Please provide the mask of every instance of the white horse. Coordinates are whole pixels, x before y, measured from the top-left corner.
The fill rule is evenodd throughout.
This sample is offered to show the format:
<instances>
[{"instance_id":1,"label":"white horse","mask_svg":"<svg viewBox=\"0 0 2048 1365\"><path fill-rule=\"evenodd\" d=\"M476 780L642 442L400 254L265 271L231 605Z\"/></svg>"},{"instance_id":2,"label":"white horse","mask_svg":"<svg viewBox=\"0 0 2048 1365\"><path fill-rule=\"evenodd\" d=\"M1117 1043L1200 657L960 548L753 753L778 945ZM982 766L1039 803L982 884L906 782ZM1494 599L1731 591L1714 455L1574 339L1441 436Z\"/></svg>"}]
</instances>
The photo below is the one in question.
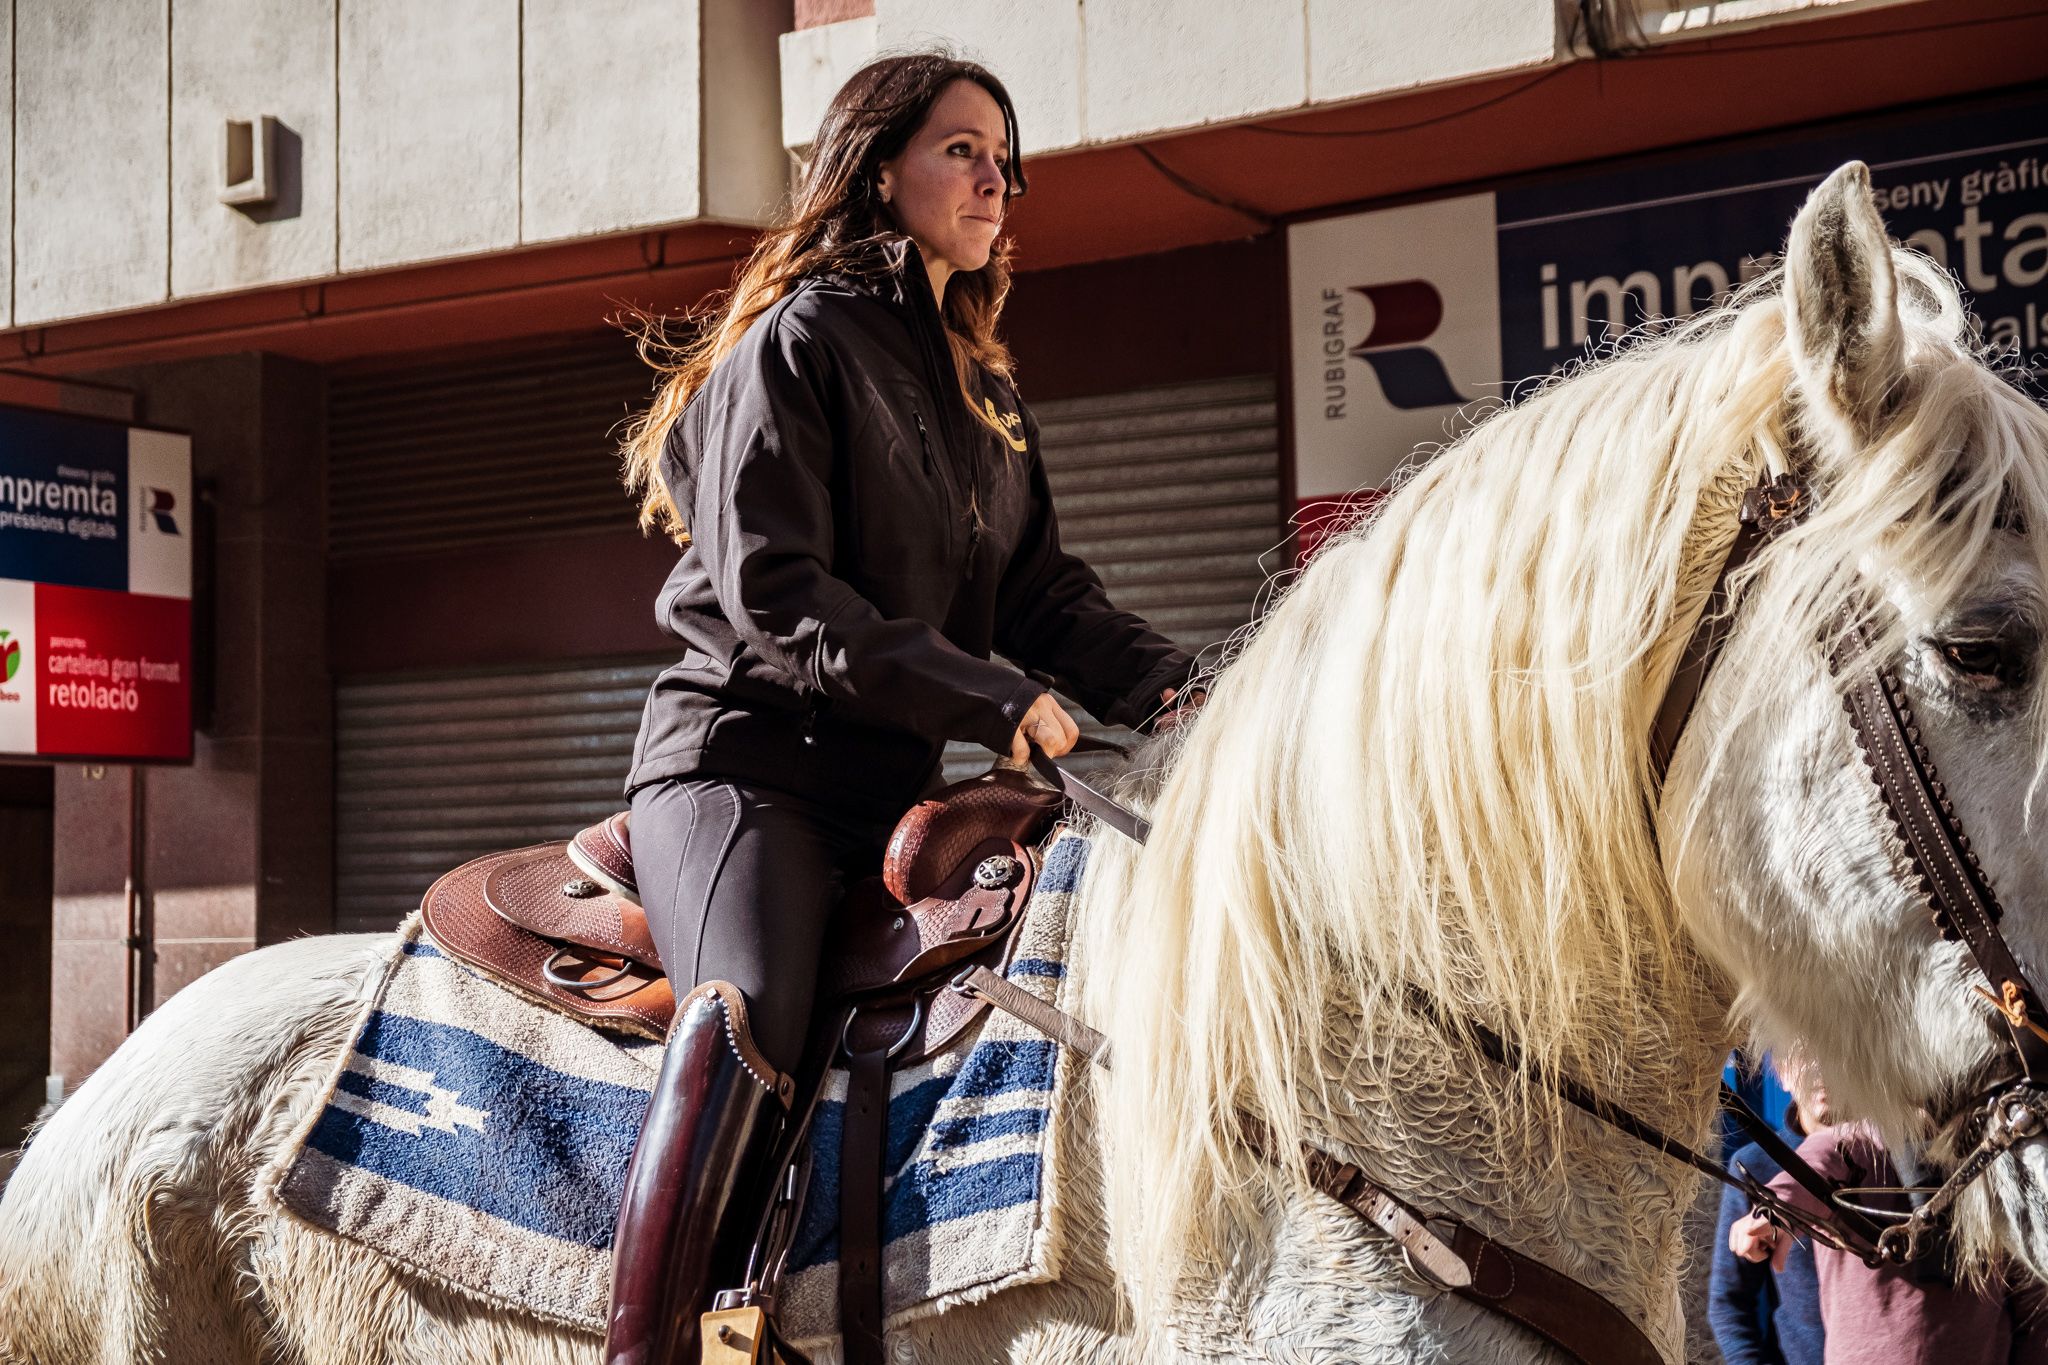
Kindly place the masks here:
<instances>
[{"instance_id":1,"label":"white horse","mask_svg":"<svg viewBox=\"0 0 2048 1365\"><path fill-rule=\"evenodd\" d=\"M898 1360L1555 1361L1558 1353L1514 1324L1419 1281L1380 1234L1235 1141L1240 1111L1259 1115L1288 1153L1303 1139L1355 1163L1416 1206L1452 1214L1599 1291L1679 1360L1680 1217L1696 1193L1691 1173L1596 1124L1407 1009L1407 983L1518 1039L1529 1061L1577 1077L1685 1140L1705 1140L1721 1058L1743 1019L1766 1044L1805 1040L1843 1107L1875 1118L1894 1139L1925 1138L1923 1109L1945 1118L2000 1054L1961 947L1938 940L1858 758L1822 653L1834 611L1858 585L1882 593L1881 650L1901 672L2007 914L2003 929L2022 961L2048 968L2048 883L2027 819L2048 755L2040 678L2048 540L2004 528L2048 526L2048 419L1979 358L1952 282L1925 259L1887 243L1859 164L1819 188L1795 222L1785 269L1724 308L1637 344L1483 423L1314 561L1216 682L1201 718L1156 755L1148 846L1098 836L1073 953L1084 1015L1116 1040L1115 1071L1094 1074L1061 1132L1062 1275L891 1333ZM234 961L167 1002L39 1133L0 1204L0 1356L46 1365L128 1362L592 1362L598 1342L437 1289L360 1247L311 1231L261 1203L252 1186L345 1041L378 939L291 942ZM1649 724L1758 471L1793 466L1812 480L1818 511L1753 561L1736 626L1659 794L1649 779ZM1966 1256L2048 1270L2048 1147L2027 1142L1962 1200L1955 1231Z\"/></svg>"}]
</instances>

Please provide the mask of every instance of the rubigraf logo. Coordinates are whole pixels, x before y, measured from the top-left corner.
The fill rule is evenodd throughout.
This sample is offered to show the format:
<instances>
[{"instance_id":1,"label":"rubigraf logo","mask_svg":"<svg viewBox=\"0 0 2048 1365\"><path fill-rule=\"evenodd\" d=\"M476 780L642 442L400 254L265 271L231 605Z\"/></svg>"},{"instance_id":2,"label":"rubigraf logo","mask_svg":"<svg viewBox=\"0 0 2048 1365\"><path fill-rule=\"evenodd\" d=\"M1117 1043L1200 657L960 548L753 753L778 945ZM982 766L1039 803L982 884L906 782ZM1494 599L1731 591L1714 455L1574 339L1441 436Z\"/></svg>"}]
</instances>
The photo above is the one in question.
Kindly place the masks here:
<instances>
[{"instance_id":1,"label":"rubigraf logo","mask_svg":"<svg viewBox=\"0 0 2048 1365\"><path fill-rule=\"evenodd\" d=\"M140 491L142 496L139 500L139 529L145 532L153 530L159 533L174 536L181 535L175 516L177 498L172 491L144 486Z\"/></svg>"},{"instance_id":2,"label":"rubigraf logo","mask_svg":"<svg viewBox=\"0 0 2048 1365\"><path fill-rule=\"evenodd\" d=\"M1388 403L1397 409L1412 410L1463 404L1469 400L1457 391L1438 352L1421 344L1435 334L1443 319L1445 305L1436 287L1424 280L1410 280L1350 287L1367 298L1373 309L1372 326L1363 341L1349 350L1349 354L1370 366Z\"/></svg>"},{"instance_id":3,"label":"rubigraf logo","mask_svg":"<svg viewBox=\"0 0 2048 1365\"><path fill-rule=\"evenodd\" d=\"M19 671L22 661L22 650L19 642L11 639L8 631L0 630L0 685L13 680Z\"/></svg>"}]
</instances>

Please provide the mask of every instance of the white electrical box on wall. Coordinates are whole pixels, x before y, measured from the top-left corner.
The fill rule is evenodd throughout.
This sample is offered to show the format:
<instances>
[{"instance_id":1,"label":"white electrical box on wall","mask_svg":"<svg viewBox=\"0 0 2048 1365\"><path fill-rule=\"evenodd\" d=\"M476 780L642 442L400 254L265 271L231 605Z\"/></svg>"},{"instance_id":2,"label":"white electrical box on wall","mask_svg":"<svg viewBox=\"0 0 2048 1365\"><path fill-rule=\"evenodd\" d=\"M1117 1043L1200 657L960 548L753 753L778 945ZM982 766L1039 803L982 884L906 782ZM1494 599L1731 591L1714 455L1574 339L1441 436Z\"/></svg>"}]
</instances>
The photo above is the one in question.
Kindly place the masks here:
<instances>
[{"instance_id":1,"label":"white electrical box on wall","mask_svg":"<svg viewBox=\"0 0 2048 1365\"><path fill-rule=\"evenodd\" d=\"M276 145L276 118L262 115L247 119L227 118L223 133L223 187L219 195L221 204L239 207L269 204L277 197L273 176Z\"/></svg>"}]
</instances>

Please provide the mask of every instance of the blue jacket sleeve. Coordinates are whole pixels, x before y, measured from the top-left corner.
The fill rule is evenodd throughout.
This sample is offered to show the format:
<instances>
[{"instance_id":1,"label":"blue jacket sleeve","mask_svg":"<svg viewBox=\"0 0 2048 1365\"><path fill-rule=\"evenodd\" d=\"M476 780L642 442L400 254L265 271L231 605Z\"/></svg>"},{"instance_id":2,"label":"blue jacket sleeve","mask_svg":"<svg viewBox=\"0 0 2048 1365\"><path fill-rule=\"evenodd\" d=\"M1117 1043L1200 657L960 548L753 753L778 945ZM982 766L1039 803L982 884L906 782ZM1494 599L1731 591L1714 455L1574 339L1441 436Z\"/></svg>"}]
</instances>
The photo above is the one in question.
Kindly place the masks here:
<instances>
[{"instance_id":1,"label":"blue jacket sleeve","mask_svg":"<svg viewBox=\"0 0 2048 1365\"><path fill-rule=\"evenodd\" d=\"M1784 1365L1784 1359L1770 1326L1771 1272L1769 1262L1753 1263L1738 1259L1727 1247L1731 1224L1748 1211L1748 1203L1738 1189L1724 1187L1712 1251L1707 1313L1710 1329L1727 1365Z\"/></svg>"}]
</instances>

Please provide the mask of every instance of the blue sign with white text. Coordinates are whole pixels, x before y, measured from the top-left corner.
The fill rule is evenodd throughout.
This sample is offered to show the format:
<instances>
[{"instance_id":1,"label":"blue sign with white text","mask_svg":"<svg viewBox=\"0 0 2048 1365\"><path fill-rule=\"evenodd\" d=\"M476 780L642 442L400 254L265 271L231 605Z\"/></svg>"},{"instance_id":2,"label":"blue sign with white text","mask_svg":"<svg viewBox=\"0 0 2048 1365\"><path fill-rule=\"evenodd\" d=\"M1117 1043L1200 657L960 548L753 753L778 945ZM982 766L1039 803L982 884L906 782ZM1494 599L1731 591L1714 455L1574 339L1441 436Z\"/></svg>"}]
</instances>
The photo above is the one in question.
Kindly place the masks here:
<instances>
[{"instance_id":1,"label":"blue sign with white text","mask_svg":"<svg viewBox=\"0 0 2048 1365\"><path fill-rule=\"evenodd\" d=\"M1509 382L1555 369L1604 339L1657 317L1680 317L1697 311L1760 271L1761 262L1781 251L1790 223L1813 186L1850 159L1868 162L1876 201L1892 236L1926 253L1957 277L1989 343L2038 367L2048 344L2048 101L2036 100L1990 111L1877 125L1782 144L1697 156L1657 165L1496 193L1502 374Z\"/></svg>"},{"instance_id":2,"label":"blue sign with white text","mask_svg":"<svg viewBox=\"0 0 2048 1365\"><path fill-rule=\"evenodd\" d=\"M129 589L126 501L129 481L129 433L127 427L58 414L18 409L0 409L0 579L122 591Z\"/></svg>"}]
</instances>

